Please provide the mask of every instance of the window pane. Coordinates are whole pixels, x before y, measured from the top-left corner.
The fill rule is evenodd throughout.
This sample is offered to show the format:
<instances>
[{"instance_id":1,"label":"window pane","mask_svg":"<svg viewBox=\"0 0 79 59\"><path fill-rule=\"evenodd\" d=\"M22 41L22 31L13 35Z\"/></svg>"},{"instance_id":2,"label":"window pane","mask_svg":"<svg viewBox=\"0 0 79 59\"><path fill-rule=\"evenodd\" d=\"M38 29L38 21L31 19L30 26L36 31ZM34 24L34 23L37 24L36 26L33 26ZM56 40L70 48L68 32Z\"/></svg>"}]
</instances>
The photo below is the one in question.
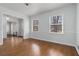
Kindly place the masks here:
<instances>
[{"instance_id":1,"label":"window pane","mask_svg":"<svg viewBox=\"0 0 79 59\"><path fill-rule=\"evenodd\" d=\"M63 21L62 16L59 16L58 19L58 23L61 24L62 24L62 19Z\"/></svg>"},{"instance_id":2,"label":"window pane","mask_svg":"<svg viewBox=\"0 0 79 59\"><path fill-rule=\"evenodd\" d=\"M33 25L38 25L38 20L33 20Z\"/></svg>"},{"instance_id":3,"label":"window pane","mask_svg":"<svg viewBox=\"0 0 79 59\"><path fill-rule=\"evenodd\" d=\"M33 26L33 31L38 31L38 26Z\"/></svg>"},{"instance_id":4,"label":"window pane","mask_svg":"<svg viewBox=\"0 0 79 59\"><path fill-rule=\"evenodd\" d=\"M38 31L38 20L33 20L33 31Z\"/></svg>"},{"instance_id":5,"label":"window pane","mask_svg":"<svg viewBox=\"0 0 79 59\"><path fill-rule=\"evenodd\" d=\"M51 25L50 30L51 28L51 32L62 32L62 25Z\"/></svg>"},{"instance_id":6,"label":"window pane","mask_svg":"<svg viewBox=\"0 0 79 59\"><path fill-rule=\"evenodd\" d=\"M57 17L55 16L53 16L53 24L57 24Z\"/></svg>"}]
</instances>

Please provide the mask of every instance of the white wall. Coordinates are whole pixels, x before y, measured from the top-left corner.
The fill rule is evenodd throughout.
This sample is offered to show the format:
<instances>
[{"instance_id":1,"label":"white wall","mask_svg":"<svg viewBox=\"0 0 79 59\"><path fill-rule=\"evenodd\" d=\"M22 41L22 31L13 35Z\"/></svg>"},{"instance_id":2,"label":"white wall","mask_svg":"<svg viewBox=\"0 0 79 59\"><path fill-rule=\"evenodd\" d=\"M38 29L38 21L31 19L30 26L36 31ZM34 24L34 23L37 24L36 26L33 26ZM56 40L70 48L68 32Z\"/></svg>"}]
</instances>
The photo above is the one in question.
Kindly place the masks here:
<instances>
[{"instance_id":1,"label":"white wall","mask_svg":"<svg viewBox=\"0 0 79 59\"><path fill-rule=\"evenodd\" d=\"M24 19L24 39L29 38L29 29L30 31L29 26L29 17L27 16L26 18L27 20Z\"/></svg>"},{"instance_id":2,"label":"white wall","mask_svg":"<svg viewBox=\"0 0 79 59\"><path fill-rule=\"evenodd\" d=\"M3 26L3 38L6 38L7 36L7 29L6 31L7 26L7 22L5 17L6 16L2 14Z\"/></svg>"},{"instance_id":3,"label":"white wall","mask_svg":"<svg viewBox=\"0 0 79 59\"><path fill-rule=\"evenodd\" d=\"M77 34L76 39L77 39L76 42L77 46L79 46L79 4L77 4L77 19L76 24L77 28L76 26L76 34L77 32L76 36Z\"/></svg>"},{"instance_id":4,"label":"white wall","mask_svg":"<svg viewBox=\"0 0 79 59\"><path fill-rule=\"evenodd\" d=\"M24 23L23 23L23 35L24 37L27 37L29 26L28 24L30 23L28 21L30 19L28 18L29 17L23 14L21 14L15 11L13 11L0 6L0 11L3 16L2 18L4 19L3 22L6 22L4 21L6 19L4 18L4 14L13 16L13 17L22 18ZM4 38L6 38L6 35L5 35L6 34L6 27L4 26L4 28L5 30L4 30ZM6 23L3 23L4 25L6 25Z\"/></svg>"},{"instance_id":5,"label":"white wall","mask_svg":"<svg viewBox=\"0 0 79 59\"><path fill-rule=\"evenodd\" d=\"M32 30L30 30L31 32L30 33L31 37L35 37L39 38L43 40L54 42L62 43L63 44L74 45L76 41L76 37L75 32L76 34L76 29L75 29L76 27L75 23L76 25L75 21L76 23L75 19L76 21L76 6L73 4L66 6L65 7L50 11L50 12L45 13L33 16L31 16L30 24L32 20L35 19L39 19L39 23L40 21L39 26L39 32L32 32ZM53 16L54 15L63 15L64 17L64 25L63 23L64 29L64 34L61 34L49 33L49 16ZM30 29L32 29L32 25L31 27L32 23L30 26Z\"/></svg>"},{"instance_id":6,"label":"white wall","mask_svg":"<svg viewBox=\"0 0 79 59\"><path fill-rule=\"evenodd\" d=\"M19 28L18 29L18 34L19 36L23 36L23 20L22 19L18 19Z\"/></svg>"},{"instance_id":7,"label":"white wall","mask_svg":"<svg viewBox=\"0 0 79 59\"><path fill-rule=\"evenodd\" d=\"M4 44L3 43L3 35L2 32L3 34L2 23L2 14L0 12L0 45Z\"/></svg>"}]
</instances>

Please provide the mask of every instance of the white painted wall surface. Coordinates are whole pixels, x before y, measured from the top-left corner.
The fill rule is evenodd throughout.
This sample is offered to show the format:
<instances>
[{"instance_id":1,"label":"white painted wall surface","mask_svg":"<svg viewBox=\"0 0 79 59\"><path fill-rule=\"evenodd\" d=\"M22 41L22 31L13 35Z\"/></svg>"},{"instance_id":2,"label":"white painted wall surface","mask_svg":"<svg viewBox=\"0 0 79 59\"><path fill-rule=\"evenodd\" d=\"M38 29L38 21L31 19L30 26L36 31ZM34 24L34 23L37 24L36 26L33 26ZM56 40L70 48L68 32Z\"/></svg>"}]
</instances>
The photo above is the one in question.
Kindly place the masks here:
<instances>
[{"instance_id":1,"label":"white painted wall surface","mask_svg":"<svg viewBox=\"0 0 79 59\"><path fill-rule=\"evenodd\" d=\"M3 29L2 25L3 21L2 20L2 14L0 12L0 45L4 44L3 43L3 36L2 32L3 34L3 30L2 27Z\"/></svg>"},{"instance_id":2,"label":"white painted wall surface","mask_svg":"<svg viewBox=\"0 0 79 59\"><path fill-rule=\"evenodd\" d=\"M24 18L24 39L29 38L29 29L30 31L29 26L29 17L27 15L26 20Z\"/></svg>"},{"instance_id":3,"label":"white painted wall surface","mask_svg":"<svg viewBox=\"0 0 79 59\"><path fill-rule=\"evenodd\" d=\"M76 26L76 31L77 35L76 33L76 40L77 38L76 43L78 47L79 45L79 4L77 4L77 19L76 24L77 28Z\"/></svg>"},{"instance_id":4,"label":"white painted wall surface","mask_svg":"<svg viewBox=\"0 0 79 59\"><path fill-rule=\"evenodd\" d=\"M3 26L3 38L7 38L7 23L5 15L2 14Z\"/></svg>"},{"instance_id":5,"label":"white painted wall surface","mask_svg":"<svg viewBox=\"0 0 79 59\"><path fill-rule=\"evenodd\" d=\"M18 29L18 36L23 36L23 19L18 19L18 26L19 24Z\"/></svg>"},{"instance_id":6,"label":"white painted wall surface","mask_svg":"<svg viewBox=\"0 0 79 59\"><path fill-rule=\"evenodd\" d=\"M76 7L73 3L72 5L65 6L65 7L50 11L50 12L45 13L33 16L31 16L31 20L30 20L31 26L30 24L30 29L32 29L32 25L31 27L32 23L31 21L33 20L35 19L39 19L39 23L40 21L39 26L39 31L37 32L32 32L32 30L29 31L31 31L30 34L31 37L35 37L48 41L61 43L70 45L74 45L76 41L76 37L75 32L76 34L76 28L75 30L76 26L75 23L76 25L75 21L76 23L75 19L76 21ZM62 15L64 18L64 25L63 23L64 29L64 34L61 34L49 33L49 16L53 16L54 15Z\"/></svg>"}]
</instances>

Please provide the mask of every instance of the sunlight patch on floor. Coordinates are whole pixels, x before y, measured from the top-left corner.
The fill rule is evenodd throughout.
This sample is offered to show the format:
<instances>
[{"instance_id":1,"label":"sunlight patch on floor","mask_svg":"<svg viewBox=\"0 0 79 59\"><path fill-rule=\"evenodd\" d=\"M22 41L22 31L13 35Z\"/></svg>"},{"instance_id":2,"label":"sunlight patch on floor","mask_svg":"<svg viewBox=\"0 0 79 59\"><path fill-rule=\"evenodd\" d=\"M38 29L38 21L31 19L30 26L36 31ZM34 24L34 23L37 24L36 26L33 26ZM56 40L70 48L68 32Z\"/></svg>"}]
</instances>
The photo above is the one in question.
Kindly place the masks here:
<instances>
[{"instance_id":1,"label":"sunlight patch on floor","mask_svg":"<svg viewBox=\"0 0 79 59\"><path fill-rule=\"evenodd\" d=\"M40 54L40 47L36 44L32 44L32 48L33 52L34 55L39 56Z\"/></svg>"},{"instance_id":2,"label":"sunlight patch on floor","mask_svg":"<svg viewBox=\"0 0 79 59\"><path fill-rule=\"evenodd\" d=\"M64 55L60 52L54 49L51 49L48 51L50 56L61 56Z\"/></svg>"}]
</instances>

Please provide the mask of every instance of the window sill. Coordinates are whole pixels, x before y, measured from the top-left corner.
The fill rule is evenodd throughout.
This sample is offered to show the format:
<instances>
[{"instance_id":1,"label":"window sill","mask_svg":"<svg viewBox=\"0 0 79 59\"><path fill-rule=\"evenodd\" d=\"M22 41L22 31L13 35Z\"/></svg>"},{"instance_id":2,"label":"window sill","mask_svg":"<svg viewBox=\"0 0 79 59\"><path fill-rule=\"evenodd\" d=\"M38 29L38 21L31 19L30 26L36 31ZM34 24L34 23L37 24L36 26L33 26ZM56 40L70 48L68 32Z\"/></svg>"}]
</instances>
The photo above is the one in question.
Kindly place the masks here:
<instances>
[{"instance_id":1,"label":"window sill","mask_svg":"<svg viewBox=\"0 0 79 59\"><path fill-rule=\"evenodd\" d=\"M64 34L64 32L50 32L48 33L57 34Z\"/></svg>"}]
</instances>

